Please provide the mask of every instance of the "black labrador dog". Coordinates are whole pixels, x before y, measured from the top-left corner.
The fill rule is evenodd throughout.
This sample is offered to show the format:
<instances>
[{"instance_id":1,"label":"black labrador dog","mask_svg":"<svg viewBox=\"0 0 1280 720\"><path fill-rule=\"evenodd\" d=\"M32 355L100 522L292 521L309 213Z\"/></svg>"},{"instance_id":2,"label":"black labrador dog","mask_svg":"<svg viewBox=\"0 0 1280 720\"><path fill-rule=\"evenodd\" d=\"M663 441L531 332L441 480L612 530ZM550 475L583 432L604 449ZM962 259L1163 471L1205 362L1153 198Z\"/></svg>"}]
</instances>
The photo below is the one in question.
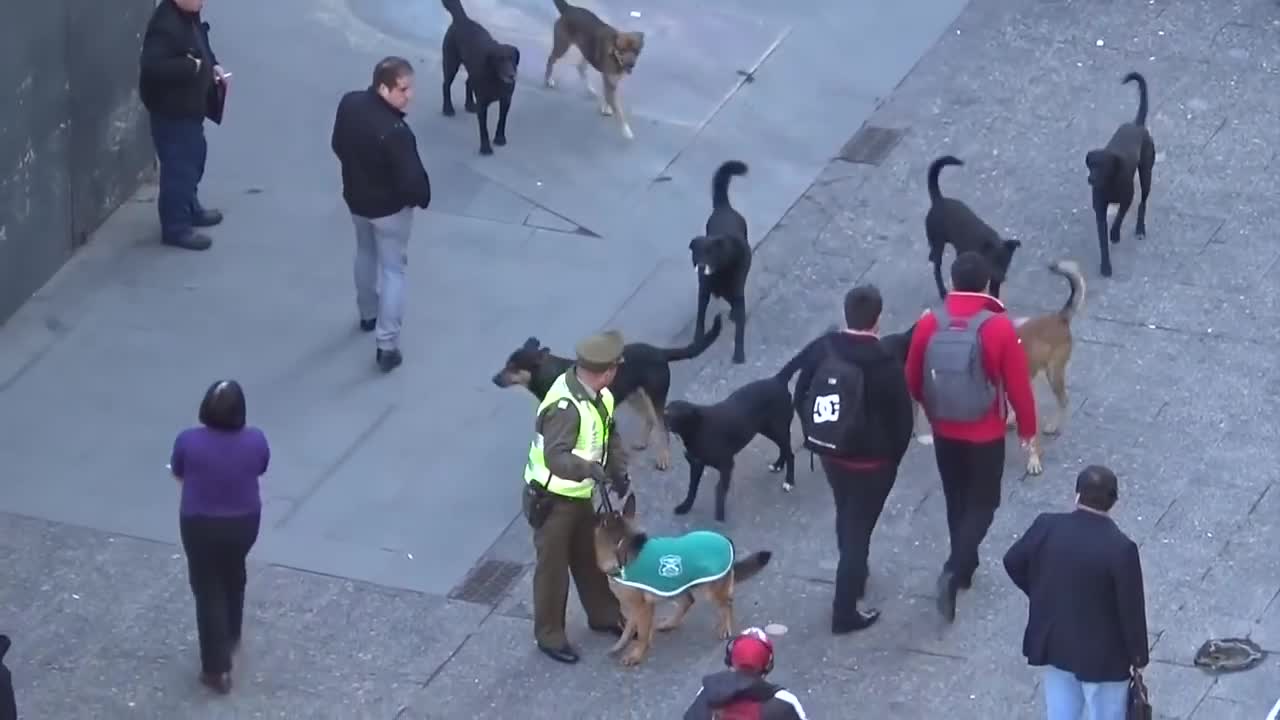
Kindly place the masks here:
<instances>
[{"instance_id":1,"label":"black labrador dog","mask_svg":"<svg viewBox=\"0 0 1280 720\"><path fill-rule=\"evenodd\" d=\"M499 115L492 143L503 147L507 142L505 133L507 119L515 87L520 53L513 45L498 43L483 26L468 17L459 0L442 0L443 5L453 19L444 36L442 52L443 86L443 114L450 117L456 114L451 97L451 87L460 67L465 67L466 71L464 110L477 114L480 136L480 154L493 155L487 120L488 107L495 101L499 103Z\"/></svg>"},{"instance_id":2,"label":"black labrador dog","mask_svg":"<svg viewBox=\"0 0 1280 720\"><path fill-rule=\"evenodd\" d=\"M735 457L759 433L778 445L779 457L769 465L770 472L786 471L782 488L789 493L795 487L794 456L791 446L791 422L793 407L786 377L780 373L773 377L749 383L730 394L724 401L711 405L699 405L683 401L673 401L666 407L666 423L668 428L682 440L690 470L690 476L686 497L673 511L678 515L688 514L695 500L704 470L709 466L717 470L720 476L715 491L715 520L724 523L726 497L731 484Z\"/></svg>"},{"instance_id":3,"label":"black labrador dog","mask_svg":"<svg viewBox=\"0 0 1280 720\"><path fill-rule=\"evenodd\" d=\"M1100 273L1109 278L1112 272L1107 235L1106 215L1109 205L1118 204L1118 210L1110 232L1110 244L1120 243L1120 228L1134 197L1134 172L1138 173L1141 191L1137 214L1136 237L1142 238L1146 235L1145 218L1156 152L1153 139L1145 124L1148 111L1148 89L1146 79L1138 72L1131 72L1123 78L1123 83L1136 82L1139 90L1139 104L1134 122L1121 124L1104 148L1088 151L1085 160L1089 171L1088 180L1091 187L1101 259Z\"/></svg>"},{"instance_id":4,"label":"black labrador dog","mask_svg":"<svg viewBox=\"0 0 1280 720\"><path fill-rule=\"evenodd\" d=\"M938 181L943 166L964 166L962 161L952 156L942 156L932 162L928 170L928 188L931 204L925 219L926 233L929 246L929 260L932 264L939 297L945 298L947 291L942 279L941 266L946 245L950 244L958 254L970 251L979 252L987 258L991 266L991 296L998 298L1000 287L1005 279L1015 251L1021 246L1021 242L1014 239L1002 239L997 232L982 220L962 201L942 196Z\"/></svg>"},{"instance_id":5,"label":"black labrador dog","mask_svg":"<svg viewBox=\"0 0 1280 720\"><path fill-rule=\"evenodd\" d=\"M730 306L730 318L735 325L734 364L745 363L744 341L746 316L745 287L752 260L752 253L748 238L748 227L745 219L732 205L727 191L732 177L747 174L748 166L740 161L732 160L724 163L714 173L712 185L712 198L713 210L706 223L705 234L694 238L689 245L692 262L698 273L698 292L695 337L703 335L706 311L712 295L725 300Z\"/></svg>"}]
</instances>

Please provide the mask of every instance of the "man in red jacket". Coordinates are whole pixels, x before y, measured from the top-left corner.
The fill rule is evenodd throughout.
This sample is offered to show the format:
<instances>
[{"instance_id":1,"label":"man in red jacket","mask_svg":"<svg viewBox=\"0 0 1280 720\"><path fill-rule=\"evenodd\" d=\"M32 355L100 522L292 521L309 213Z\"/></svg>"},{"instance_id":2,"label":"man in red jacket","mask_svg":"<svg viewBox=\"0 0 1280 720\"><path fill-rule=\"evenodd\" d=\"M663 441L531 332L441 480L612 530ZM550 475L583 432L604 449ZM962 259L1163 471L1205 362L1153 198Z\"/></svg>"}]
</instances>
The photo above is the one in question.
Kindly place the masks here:
<instances>
[{"instance_id":1,"label":"man in red jacket","mask_svg":"<svg viewBox=\"0 0 1280 720\"><path fill-rule=\"evenodd\" d=\"M1002 303L988 294L991 271L987 260L977 252L960 253L950 268L953 289L940 307L925 312L917 324L908 352L905 370L909 393L924 408L935 436L934 450L945 498L951 552L937 581L938 610L949 621L954 621L957 591L969 588L979 563L979 549L1001 500L1001 483L1005 459L1006 399L1016 415L1018 436L1025 448L1036 433L1036 412L1025 352Z\"/></svg>"}]
</instances>

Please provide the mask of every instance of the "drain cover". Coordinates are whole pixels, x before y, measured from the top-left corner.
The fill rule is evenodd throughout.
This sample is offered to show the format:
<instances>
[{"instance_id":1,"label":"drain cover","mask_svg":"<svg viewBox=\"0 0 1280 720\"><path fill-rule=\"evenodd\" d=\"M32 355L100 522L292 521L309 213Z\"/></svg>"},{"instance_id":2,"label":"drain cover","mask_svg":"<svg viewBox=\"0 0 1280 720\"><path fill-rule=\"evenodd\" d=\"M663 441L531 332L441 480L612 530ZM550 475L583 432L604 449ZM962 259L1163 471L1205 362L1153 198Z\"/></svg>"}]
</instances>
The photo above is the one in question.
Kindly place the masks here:
<instances>
[{"instance_id":1,"label":"drain cover","mask_svg":"<svg viewBox=\"0 0 1280 720\"><path fill-rule=\"evenodd\" d=\"M460 585L449 594L450 599L493 606L500 602L524 570L524 564L495 560L486 560L472 570Z\"/></svg>"},{"instance_id":2,"label":"drain cover","mask_svg":"<svg viewBox=\"0 0 1280 720\"><path fill-rule=\"evenodd\" d=\"M875 126L863 125L843 146L838 157L850 163L880 166L900 141L904 134L905 130Z\"/></svg>"}]
</instances>

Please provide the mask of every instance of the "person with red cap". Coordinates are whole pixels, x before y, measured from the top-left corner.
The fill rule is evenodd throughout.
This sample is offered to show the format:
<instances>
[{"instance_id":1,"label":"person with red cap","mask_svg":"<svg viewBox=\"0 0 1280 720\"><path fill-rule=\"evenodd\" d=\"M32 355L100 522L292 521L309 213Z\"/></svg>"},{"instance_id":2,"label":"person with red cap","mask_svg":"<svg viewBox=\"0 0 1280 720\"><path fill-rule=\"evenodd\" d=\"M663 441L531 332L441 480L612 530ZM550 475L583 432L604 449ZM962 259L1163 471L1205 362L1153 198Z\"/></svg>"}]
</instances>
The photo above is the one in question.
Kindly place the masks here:
<instances>
[{"instance_id":1,"label":"person with red cap","mask_svg":"<svg viewBox=\"0 0 1280 720\"><path fill-rule=\"evenodd\" d=\"M683 716L684 720L808 720L804 710L796 695L764 679L773 668L774 654L772 642L760 628L751 627L729 640L725 653L725 664L730 669L705 676L699 693Z\"/></svg>"}]
</instances>

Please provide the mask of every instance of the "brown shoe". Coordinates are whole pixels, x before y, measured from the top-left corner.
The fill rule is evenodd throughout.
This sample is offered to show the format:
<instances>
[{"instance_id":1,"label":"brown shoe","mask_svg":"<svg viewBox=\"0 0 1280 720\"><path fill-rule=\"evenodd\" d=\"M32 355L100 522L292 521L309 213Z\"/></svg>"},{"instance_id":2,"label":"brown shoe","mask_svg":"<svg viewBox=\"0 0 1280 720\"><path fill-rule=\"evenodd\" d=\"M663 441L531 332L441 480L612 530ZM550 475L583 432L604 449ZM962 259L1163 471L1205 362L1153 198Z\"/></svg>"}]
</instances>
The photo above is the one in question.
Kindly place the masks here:
<instances>
[{"instance_id":1,"label":"brown shoe","mask_svg":"<svg viewBox=\"0 0 1280 720\"><path fill-rule=\"evenodd\" d=\"M215 692L221 694L225 695L230 693L232 684L229 673L204 673L202 672L200 676L201 683Z\"/></svg>"}]
</instances>

